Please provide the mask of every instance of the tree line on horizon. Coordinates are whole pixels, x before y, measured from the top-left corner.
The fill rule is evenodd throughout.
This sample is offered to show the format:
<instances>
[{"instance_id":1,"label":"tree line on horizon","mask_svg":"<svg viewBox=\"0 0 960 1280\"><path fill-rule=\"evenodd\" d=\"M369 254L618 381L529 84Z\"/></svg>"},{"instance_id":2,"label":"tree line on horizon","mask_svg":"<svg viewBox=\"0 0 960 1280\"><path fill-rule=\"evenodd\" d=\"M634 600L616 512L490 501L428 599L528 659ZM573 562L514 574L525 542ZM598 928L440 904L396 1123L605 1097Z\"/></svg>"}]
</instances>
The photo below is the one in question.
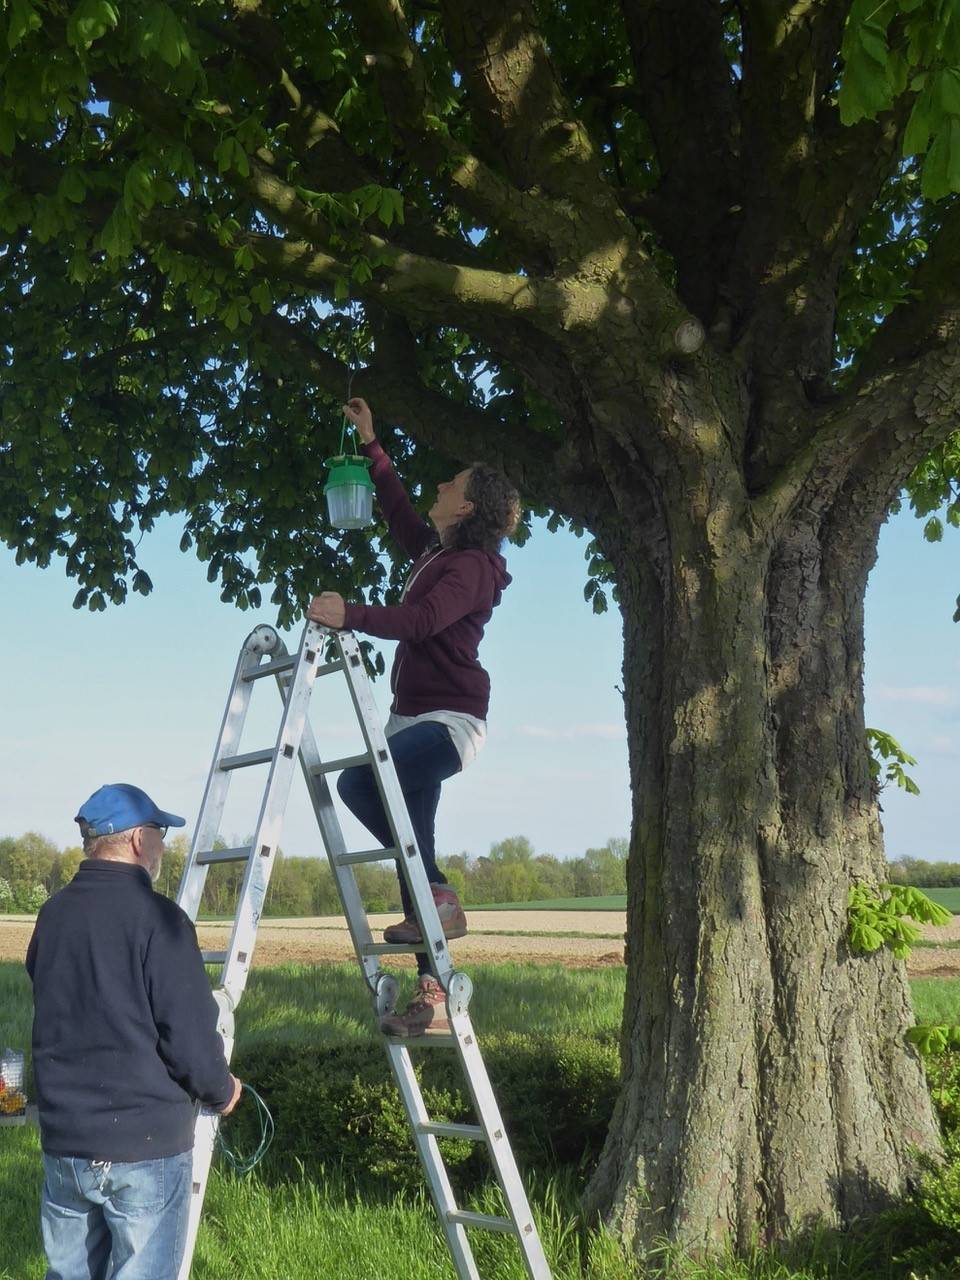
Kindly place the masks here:
<instances>
[{"instance_id":1,"label":"tree line on horizon","mask_svg":"<svg viewBox=\"0 0 960 1280\"><path fill-rule=\"evenodd\" d=\"M561 859L550 853L537 853L527 837L513 836L492 844L488 853L478 857L464 851L439 859L440 868L468 906L625 894L628 841L617 836L577 857ZM50 895L72 880L84 855L79 845L61 848L35 831L16 837L0 837L0 913L37 911ZM340 904L329 863L324 856L285 856L281 849L272 874L263 912L270 916L339 914ZM397 875L391 862L355 866L354 873L368 913L400 909ZM227 863L210 868L200 913L215 916L232 915L243 873L243 863ZM175 897L189 848L188 835L181 833L169 839L156 888L167 896ZM219 839L215 847L227 847Z\"/></svg>"}]
</instances>

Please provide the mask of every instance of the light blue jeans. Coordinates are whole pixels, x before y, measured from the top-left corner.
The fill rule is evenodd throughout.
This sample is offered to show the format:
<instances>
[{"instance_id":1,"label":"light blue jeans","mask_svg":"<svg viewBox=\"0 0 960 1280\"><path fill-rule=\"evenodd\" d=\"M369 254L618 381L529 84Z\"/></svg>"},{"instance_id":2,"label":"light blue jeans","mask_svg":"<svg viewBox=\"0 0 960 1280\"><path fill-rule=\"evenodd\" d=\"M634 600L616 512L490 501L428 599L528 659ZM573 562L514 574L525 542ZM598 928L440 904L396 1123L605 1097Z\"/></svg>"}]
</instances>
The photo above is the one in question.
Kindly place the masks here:
<instances>
[{"instance_id":1,"label":"light blue jeans","mask_svg":"<svg viewBox=\"0 0 960 1280\"><path fill-rule=\"evenodd\" d=\"M41 1223L44 1246L49 1266L45 1280L162 1280L176 1280L184 1250L192 1185L192 1150L175 1156L130 1163L93 1162L82 1158L42 1154L45 1177L41 1206Z\"/></svg>"}]
</instances>

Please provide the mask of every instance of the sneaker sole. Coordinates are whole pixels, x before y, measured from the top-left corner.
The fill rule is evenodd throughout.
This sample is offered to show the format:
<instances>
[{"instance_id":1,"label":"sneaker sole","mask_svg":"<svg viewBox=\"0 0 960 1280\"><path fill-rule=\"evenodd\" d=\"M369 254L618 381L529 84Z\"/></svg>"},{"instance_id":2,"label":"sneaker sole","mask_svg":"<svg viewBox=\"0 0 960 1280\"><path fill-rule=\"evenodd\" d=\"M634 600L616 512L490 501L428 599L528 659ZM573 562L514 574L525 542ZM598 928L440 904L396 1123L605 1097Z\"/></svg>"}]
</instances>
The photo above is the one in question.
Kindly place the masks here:
<instances>
[{"instance_id":1,"label":"sneaker sole","mask_svg":"<svg viewBox=\"0 0 960 1280\"><path fill-rule=\"evenodd\" d=\"M422 943L422 936L400 938L390 934L389 929L384 931L383 936L384 942L393 945L418 945ZM444 937L448 940L453 940L461 938L467 935L469 929L465 926L444 928Z\"/></svg>"}]
</instances>

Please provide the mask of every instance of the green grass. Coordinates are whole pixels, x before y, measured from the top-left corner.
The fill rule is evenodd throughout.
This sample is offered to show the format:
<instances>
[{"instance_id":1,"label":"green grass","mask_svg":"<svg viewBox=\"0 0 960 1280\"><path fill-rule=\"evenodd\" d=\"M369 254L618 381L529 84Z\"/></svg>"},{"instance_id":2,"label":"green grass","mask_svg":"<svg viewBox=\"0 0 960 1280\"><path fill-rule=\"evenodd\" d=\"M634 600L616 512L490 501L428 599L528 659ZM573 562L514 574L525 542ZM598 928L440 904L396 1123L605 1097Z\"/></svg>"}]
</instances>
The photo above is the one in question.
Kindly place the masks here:
<instances>
[{"instance_id":1,"label":"green grass","mask_svg":"<svg viewBox=\"0 0 960 1280\"><path fill-rule=\"evenodd\" d=\"M960 887L950 887L946 888L927 888L922 890L928 897L942 905L955 914L960 914Z\"/></svg>"},{"instance_id":2,"label":"green grass","mask_svg":"<svg viewBox=\"0 0 960 1280\"><path fill-rule=\"evenodd\" d=\"M625 971L616 967L577 971L561 966L488 965L470 967L475 989L470 1012L479 1033L512 1031L546 1035L571 1029L570 1009L576 1009L576 1030L607 1039L618 1035L624 995ZM353 1043L378 1039L367 989L354 964L315 966L286 966L254 971L237 1016L237 1052L267 1040L297 1044ZM409 970L401 978L402 985L413 983Z\"/></svg>"},{"instance_id":3,"label":"green grass","mask_svg":"<svg viewBox=\"0 0 960 1280\"><path fill-rule=\"evenodd\" d=\"M255 1176L239 1181L215 1168L210 1179L191 1277L198 1280L315 1280L319 1277L348 1276L371 1280L453 1280L454 1274L430 1204L424 1195L379 1197L372 1193L360 1195L330 1170L322 1179L299 1178L269 1185ZM645 1267L624 1259L612 1237L584 1231L577 1215L577 1185L571 1178L558 1178L532 1188L531 1202L554 1280L702 1280L906 1280L912 1272L893 1260L904 1244L895 1221L880 1224L859 1235L816 1232L777 1253L757 1248L745 1257L699 1263L667 1247L651 1255ZM3 1230L0 1234L0 1280L43 1280L45 1269L37 1219L41 1182L38 1139L34 1130L6 1130L0 1138L0 1193L3 1197ZM471 1232L480 1274L487 1280L526 1280L515 1245L503 1236ZM467 1207L486 1212L498 1211L492 1191L473 1199ZM913 1271L918 1280L948 1280L954 1270Z\"/></svg>"},{"instance_id":4,"label":"green grass","mask_svg":"<svg viewBox=\"0 0 960 1280\"><path fill-rule=\"evenodd\" d=\"M572 911L599 910L622 911L626 910L626 894L520 902L477 904L465 902L465 906L472 912L500 910L520 911L525 910L568 910Z\"/></svg>"},{"instance_id":5,"label":"green grass","mask_svg":"<svg viewBox=\"0 0 960 1280\"><path fill-rule=\"evenodd\" d=\"M957 1023L960 1019L960 978L943 979L933 978L911 980L914 1011L917 1022L922 1024Z\"/></svg>"},{"instance_id":6,"label":"green grass","mask_svg":"<svg viewBox=\"0 0 960 1280\"><path fill-rule=\"evenodd\" d=\"M211 1178L192 1276L196 1280L308 1280L345 1274L375 1280L450 1280L453 1274L431 1205L423 1195L378 1195L376 1189L357 1190L330 1168L323 1177L261 1178L256 1175L239 1182L219 1168ZM892 1260L904 1245L892 1225L882 1223L860 1236L816 1233L779 1254L759 1249L746 1258L700 1264L666 1250L650 1259L644 1269L624 1259L611 1238L584 1231L576 1213L583 1171L569 1170L546 1181L533 1179L531 1199L556 1280L653 1280L668 1273L675 1280L907 1280L910 1271ZM295 966L254 971L238 1017L238 1054L262 1041L315 1045L376 1042L366 987L353 965ZM499 964L470 970L477 987L471 1008L479 1031L555 1032L574 1028L606 1040L618 1036L625 977L623 969L572 970ZM0 1280L41 1280L45 1273L37 1217L41 1178L36 1130L0 1128ZM0 963L0 1044L29 1045L30 985L20 965ZM960 1003L960 980L927 979L912 983L917 1021L955 1021ZM510 1239L471 1232L484 1280L524 1280L525 1273ZM495 1212L489 1189L479 1193L469 1207ZM947 1280L951 1270L922 1272L923 1280Z\"/></svg>"}]
</instances>

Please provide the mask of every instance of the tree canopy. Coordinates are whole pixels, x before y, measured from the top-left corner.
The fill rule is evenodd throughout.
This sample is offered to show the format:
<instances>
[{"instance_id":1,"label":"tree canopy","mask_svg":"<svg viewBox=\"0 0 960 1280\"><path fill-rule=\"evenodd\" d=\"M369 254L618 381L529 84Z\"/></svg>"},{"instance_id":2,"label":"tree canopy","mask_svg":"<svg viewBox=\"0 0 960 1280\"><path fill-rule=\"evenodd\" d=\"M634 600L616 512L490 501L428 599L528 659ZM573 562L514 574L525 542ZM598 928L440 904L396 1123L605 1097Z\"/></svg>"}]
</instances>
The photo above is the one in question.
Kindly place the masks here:
<instances>
[{"instance_id":1,"label":"tree canopy","mask_svg":"<svg viewBox=\"0 0 960 1280\"><path fill-rule=\"evenodd\" d=\"M576 391L557 359L552 336L594 326L606 311L629 310L651 349L698 343L697 320L717 343L747 351L758 383L789 343L797 396L820 403L869 366L933 339L955 301L960 228L953 192L960 188L960 11L944 0L814 4L802 15L776 3L671 3L413 4L406 13L395 0L256 4L8 0L1 49L0 299L4 308L0 532L22 561L62 556L80 586L75 603L97 609L151 585L138 560L139 537L163 511L185 514L184 549L194 546L228 599L257 606L264 587L286 616L318 580L365 585L376 600L388 581L365 536L332 537L317 497L322 457L335 448L351 367L365 366L356 385L398 430L387 440L403 471L426 487L473 452L507 461L533 506L583 524L591 513L577 497ZM914 494L935 538L944 499L956 524L960 444L939 443L914 476ZM628 241L637 287L611 283L610 245ZM810 224L802 242L787 226L796 200ZM755 484L771 475L758 449ZM770 387L780 413L792 408Z\"/></svg>"}]
</instances>

